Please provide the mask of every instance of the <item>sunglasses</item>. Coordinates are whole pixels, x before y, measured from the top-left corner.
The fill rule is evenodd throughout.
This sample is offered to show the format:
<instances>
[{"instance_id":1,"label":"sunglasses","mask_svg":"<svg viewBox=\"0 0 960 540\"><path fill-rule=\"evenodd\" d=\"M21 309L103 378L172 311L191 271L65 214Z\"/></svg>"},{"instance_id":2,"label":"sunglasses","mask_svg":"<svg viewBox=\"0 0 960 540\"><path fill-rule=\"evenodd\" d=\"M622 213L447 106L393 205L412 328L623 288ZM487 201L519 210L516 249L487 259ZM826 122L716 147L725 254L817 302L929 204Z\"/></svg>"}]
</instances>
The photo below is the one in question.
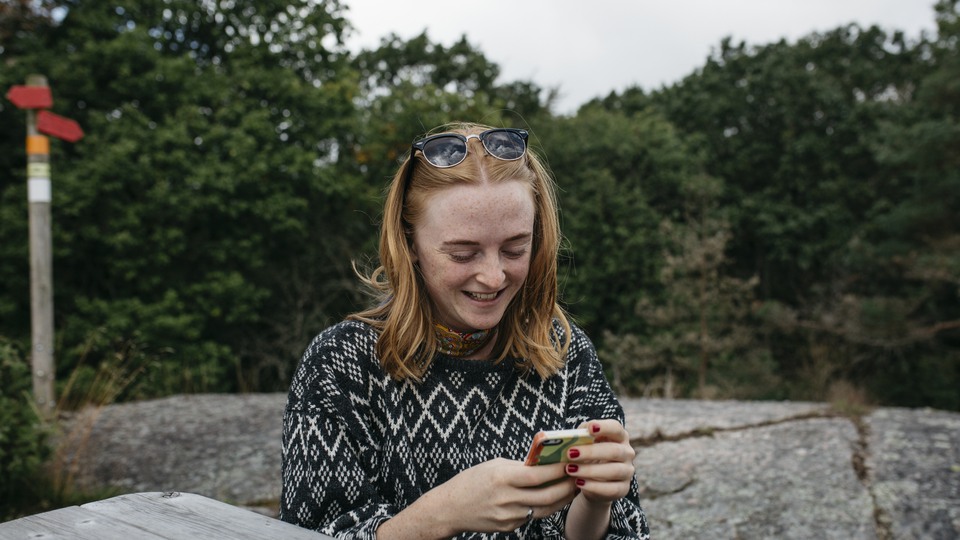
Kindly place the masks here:
<instances>
[{"instance_id":1,"label":"sunglasses","mask_svg":"<svg viewBox=\"0 0 960 540\"><path fill-rule=\"evenodd\" d=\"M485 131L479 134L464 135L456 133L446 133L429 136L412 144L411 157L415 151L419 150L429 164L438 168L448 168L453 167L463 162L467 155L467 142L474 138L479 139L487 153L499 160L512 161L522 158L526 152L528 132L520 129L506 128L499 128ZM412 166L407 169L412 172Z\"/></svg>"}]
</instances>

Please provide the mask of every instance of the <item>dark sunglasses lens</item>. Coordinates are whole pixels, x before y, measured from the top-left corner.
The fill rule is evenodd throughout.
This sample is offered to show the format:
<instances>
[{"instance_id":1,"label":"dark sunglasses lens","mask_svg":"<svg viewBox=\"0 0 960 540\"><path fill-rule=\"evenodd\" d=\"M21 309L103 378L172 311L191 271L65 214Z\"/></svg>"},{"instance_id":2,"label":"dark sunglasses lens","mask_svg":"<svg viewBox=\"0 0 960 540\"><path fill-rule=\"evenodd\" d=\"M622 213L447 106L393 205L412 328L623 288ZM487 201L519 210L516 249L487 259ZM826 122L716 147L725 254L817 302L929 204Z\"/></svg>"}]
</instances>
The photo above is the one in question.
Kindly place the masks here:
<instances>
[{"instance_id":1,"label":"dark sunglasses lens","mask_svg":"<svg viewBox=\"0 0 960 540\"><path fill-rule=\"evenodd\" d=\"M453 136L442 136L426 141L422 149L423 154L427 161L433 165L442 168L455 166L463 161L466 155L466 146L465 142L458 138Z\"/></svg>"},{"instance_id":2,"label":"dark sunglasses lens","mask_svg":"<svg viewBox=\"0 0 960 540\"><path fill-rule=\"evenodd\" d=\"M482 141L484 146L489 153L495 157L504 160L517 160L523 156L525 149L525 143L522 137L517 133L510 131L490 131L483 136Z\"/></svg>"}]
</instances>

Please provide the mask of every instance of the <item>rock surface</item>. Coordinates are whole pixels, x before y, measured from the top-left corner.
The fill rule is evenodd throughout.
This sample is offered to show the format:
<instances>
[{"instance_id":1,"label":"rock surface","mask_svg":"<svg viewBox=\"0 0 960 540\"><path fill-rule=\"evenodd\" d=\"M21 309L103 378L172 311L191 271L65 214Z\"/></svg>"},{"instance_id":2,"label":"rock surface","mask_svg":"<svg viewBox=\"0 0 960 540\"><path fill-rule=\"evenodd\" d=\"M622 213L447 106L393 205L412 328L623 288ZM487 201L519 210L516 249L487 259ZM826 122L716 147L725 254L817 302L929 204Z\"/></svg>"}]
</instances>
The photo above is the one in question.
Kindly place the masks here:
<instances>
[{"instance_id":1,"label":"rock surface","mask_svg":"<svg viewBox=\"0 0 960 540\"><path fill-rule=\"evenodd\" d=\"M184 395L155 400L107 406L101 409L89 409L72 419L63 444L72 447L66 457L78 487L90 490L106 487L116 488L124 493L137 492L176 491L195 493L240 506L275 508L280 495L281 422L286 398L284 394L225 394L221 395Z\"/></svg>"},{"instance_id":2,"label":"rock surface","mask_svg":"<svg viewBox=\"0 0 960 540\"><path fill-rule=\"evenodd\" d=\"M844 417L822 403L624 399L627 424L638 452L635 465L654 539L834 538L839 539L960 539L960 413L886 408ZM123 492L160 491L190 492L275 514L279 492L280 422L285 401L284 394L192 395L87 410L72 419L62 443L66 463L73 468L77 485L90 489L110 486Z\"/></svg>"}]
</instances>

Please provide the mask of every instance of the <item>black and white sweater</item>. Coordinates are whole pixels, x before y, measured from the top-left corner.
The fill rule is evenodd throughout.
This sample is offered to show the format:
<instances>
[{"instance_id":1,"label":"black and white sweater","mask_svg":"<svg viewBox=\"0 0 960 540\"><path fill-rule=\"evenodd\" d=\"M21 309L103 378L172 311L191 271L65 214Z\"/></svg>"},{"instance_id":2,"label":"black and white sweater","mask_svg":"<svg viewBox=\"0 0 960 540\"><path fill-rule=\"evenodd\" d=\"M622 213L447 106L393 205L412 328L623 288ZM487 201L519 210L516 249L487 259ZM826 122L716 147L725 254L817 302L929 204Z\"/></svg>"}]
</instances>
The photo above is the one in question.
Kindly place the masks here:
<instances>
[{"instance_id":1,"label":"black and white sweater","mask_svg":"<svg viewBox=\"0 0 960 540\"><path fill-rule=\"evenodd\" d=\"M345 321L325 330L310 343L291 383L283 424L281 520L343 538L375 539L378 526L415 501L421 495L469 467L499 457L522 461L532 436L541 429L574 428L587 419L617 418L623 423L623 413L604 376L592 343L579 328L574 327L566 365L559 373L545 380L533 372L523 376L509 360L498 364L436 355L421 383L393 381L382 369L375 352L378 331L361 322ZM629 495L613 504L608 538L649 538L647 522L639 503L638 486L634 478ZM463 534L457 538L563 538L566 509L542 519L536 519L509 534Z\"/></svg>"}]
</instances>

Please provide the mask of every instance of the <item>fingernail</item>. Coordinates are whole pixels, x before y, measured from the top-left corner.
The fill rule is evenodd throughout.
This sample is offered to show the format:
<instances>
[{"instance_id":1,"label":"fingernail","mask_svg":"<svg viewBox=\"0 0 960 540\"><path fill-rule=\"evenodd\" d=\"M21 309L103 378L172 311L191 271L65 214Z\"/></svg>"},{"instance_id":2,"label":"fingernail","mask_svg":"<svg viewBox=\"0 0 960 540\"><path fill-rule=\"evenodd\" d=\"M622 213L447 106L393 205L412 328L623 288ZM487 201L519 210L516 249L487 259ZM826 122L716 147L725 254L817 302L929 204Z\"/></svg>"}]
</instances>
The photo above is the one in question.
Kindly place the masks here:
<instances>
[{"instance_id":1,"label":"fingernail","mask_svg":"<svg viewBox=\"0 0 960 540\"><path fill-rule=\"evenodd\" d=\"M598 433L600 430L601 429L599 425L595 424L591 427L593 433Z\"/></svg>"},{"instance_id":2,"label":"fingernail","mask_svg":"<svg viewBox=\"0 0 960 540\"><path fill-rule=\"evenodd\" d=\"M574 464L569 464L567 467L567 472L572 473L573 473L577 472L579 468L578 465Z\"/></svg>"},{"instance_id":3,"label":"fingernail","mask_svg":"<svg viewBox=\"0 0 960 540\"><path fill-rule=\"evenodd\" d=\"M581 487L585 485L586 481L583 479L577 479L576 481L576 485Z\"/></svg>"},{"instance_id":4,"label":"fingernail","mask_svg":"<svg viewBox=\"0 0 960 540\"><path fill-rule=\"evenodd\" d=\"M581 455L580 454L579 450L575 449L571 449L569 452L569 457L573 459L577 458Z\"/></svg>"}]
</instances>

